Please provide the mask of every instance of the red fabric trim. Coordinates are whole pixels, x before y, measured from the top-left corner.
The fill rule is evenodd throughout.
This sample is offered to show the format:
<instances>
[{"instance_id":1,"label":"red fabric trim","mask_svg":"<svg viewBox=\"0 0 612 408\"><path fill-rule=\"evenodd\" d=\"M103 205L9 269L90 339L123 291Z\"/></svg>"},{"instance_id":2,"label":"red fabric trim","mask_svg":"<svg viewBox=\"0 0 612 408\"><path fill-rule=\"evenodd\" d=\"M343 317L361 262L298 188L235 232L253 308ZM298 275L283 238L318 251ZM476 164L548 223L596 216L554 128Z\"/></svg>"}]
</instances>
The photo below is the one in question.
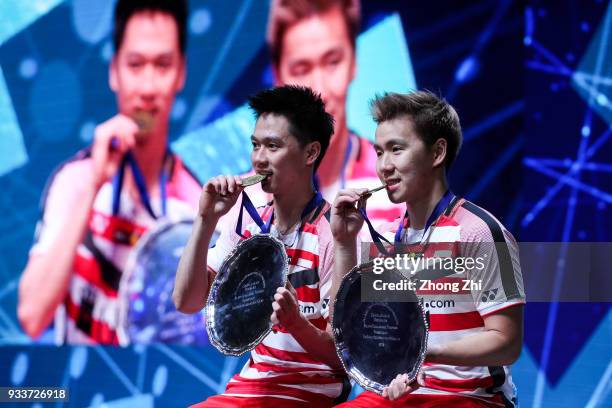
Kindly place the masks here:
<instances>
[{"instance_id":1,"label":"red fabric trim","mask_svg":"<svg viewBox=\"0 0 612 408\"><path fill-rule=\"evenodd\" d=\"M327 384L342 383L341 379L336 377L324 376L316 375L318 376L309 376L298 373L292 374L269 377L264 379L260 378L246 378L236 374L233 378L238 381L250 382L261 381L272 382L282 384Z\"/></svg>"},{"instance_id":2,"label":"red fabric trim","mask_svg":"<svg viewBox=\"0 0 612 408\"><path fill-rule=\"evenodd\" d=\"M484 322L481 316L478 312L474 311L474 312L443 314L435 314L431 313L429 316L430 327L430 331L450 331L470 329L484 326Z\"/></svg>"},{"instance_id":3,"label":"red fabric trim","mask_svg":"<svg viewBox=\"0 0 612 408\"><path fill-rule=\"evenodd\" d=\"M310 403L287 399L271 397L241 397L222 395L216 395L202 402L190 406L190 408L267 408L271 407L278 408L326 408L331 405L322 405L318 407Z\"/></svg>"},{"instance_id":4,"label":"red fabric trim","mask_svg":"<svg viewBox=\"0 0 612 408\"><path fill-rule=\"evenodd\" d=\"M118 345L119 344L116 331L108 326L107 324L92 318L91 333L84 333L94 341L100 344ZM64 303L66 308L67 315L73 322L77 321L80 314L80 306L73 303L71 297L67 297Z\"/></svg>"},{"instance_id":5,"label":"red fabric trim","mask_svg":"<svg viewBox=\"0 0 612 408\"><path fill-rule=\"evenodd\" d=\"M317 225L315 224L307 223L306 222L302 228L302 232L306 232L317 236L319 235Z\"/></svg>"},{"instance_id":6,"label":"red fabric trim","mask_svg":"<svg viewBox=\"0 0 612 408\"><path fill-rule=\"evenodd\" d=\"M333 399L325 396L325 395L315 393L290 387L287 387L266 381L250 382L242 382L232 382L228 383L225 394L237 394L276 395L287 396L304 400L312 404L315 404L323 406L331 406Z\"/></svg>"},{"instance_id":7,"label":"red fabric trim","mask_svg":"<svg viewBox=\"0 0 612 408\"><path fill-rule=\"evenodd\" d=\"M92 233L116 244L121 244L131 246L133 246L143 234L147 231L146 227L136 224L129 220L114 216L110 216L94 210L90 219L89 225ZM102 218L104 222L104 229L96 229L99 223L92 220L98 219Z\"/></svg>"},{"instance_id":8,"label":"red fabric trim","mask_svg":"<svg viewBox=\"0 0 612 408\"><path fill-rule=\"evenodd\" d=\"M295 288L297 294L298 300L304 302L308 302L315 303L320 301L320 293L318 289L305 286L300 286L302 287Z\"/></svg>"},{"instance_id":9,"label":"red fabric trim","mask_svg":"<svg viewBox=\"0 0 612 408\"><path fill-rule=\"evenodd\" d=\"M480 378L466 379L440 379L429 376L425 378L425 384L429 387L446 391L453 392L475 391L479 388L485 388L493 386L493 378L490 376Z\"/></svg>"},{"instance_id":10,"label":"red fabric trim","mask_svg":"<svg viewBox=\"0 0 612 408\"><path fill-rule=\"evenodd\" d=\"M459 226L459 223L452 218L449 217L444 215L441 215L438 221L438 222L434 225L438 227L449 226Z\"/></svg>"},{"instance_id":11,"label":"red fabric trim","mask_svg":"<svg viewBox=\"0 0 612 408\"><path fill-rule=\"evenodd\" d=\"M116 298L117 296L117 291L107 285L102 278L100 267L97 261L93 258L85 257L77 252L73 265L74 272L85 280L90 284L101 290L107 297Z\"/></svg>"},{"instance_id":12,"label":"red fabric trim","mask_svg":"<svg viewBox=\"0 0 612 408\"><path fill-rule=\"evenodd\" d=\"M259 363L254 363L250 362L250 367L255 369L261 372L270 372L293 373L301 373L305 371L317 371L324 372L326 373L331 371L329 370L317 368L292 367L285 367L273 364L263 362Z\"/></svg>"},{"instance_id":13,"label":"red fabric trim","mask_svg":"<svg viewBox=\"0 0 612 408\"><path fill-rule=\"evenodd\" d=\"M287 254L290 259L292 265L297 265L298 259L302 259L312 261L312 268L315 268L319 266L319 255L303 249L299 249L287 248Z\"/></svg>"},{"instance_id":14,"label":"red fabric trim","mask_svg":"<svg viewBox=\"0 0 612 408\"><path fill-rule=\"evenodd\" d=\"M501 401L501 397L489 398L475 398L467 396L447 395L417 394L409 394L395 401L391 401L381 396L369 391L365 391L359 395L355 399L336 406L340 408L403 408L408 407L431 408L449 407L458 408L470 408L497 407L504 406Z\"/></svg>"},{"instance_id":15,"label":"red fabric trim","mask_svg":"<svg viewBox=\"0 0 612 408\"><path fill-rule=\"evenodd\" d=\"M310 357L309 353L303 352L294 352L286 351L271 347L263 344L259 344L255 349L255 352L260 355L265 356L271 357L279 360L291 362L322 365L323 363Z\"/></svg>"}]
</instances>

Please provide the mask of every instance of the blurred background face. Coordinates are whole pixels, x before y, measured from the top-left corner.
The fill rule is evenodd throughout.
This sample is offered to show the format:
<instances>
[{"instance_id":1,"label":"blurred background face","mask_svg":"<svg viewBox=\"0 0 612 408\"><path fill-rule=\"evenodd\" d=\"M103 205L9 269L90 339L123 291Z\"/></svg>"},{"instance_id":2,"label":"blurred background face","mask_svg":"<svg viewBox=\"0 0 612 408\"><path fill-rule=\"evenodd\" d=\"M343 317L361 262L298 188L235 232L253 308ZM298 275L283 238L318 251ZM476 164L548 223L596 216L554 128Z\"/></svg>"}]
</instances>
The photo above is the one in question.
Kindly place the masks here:
<instances>
[{"instance_id":1,"label":"blurred background face","mask_svg":"<svg viewBox=\"0 0 612 408\"><path fill-rule=\"evenodd\" d=\"M251 139L253 148L251 155L252 165L255 171L260 174L267 174L268 176L262 183L262 189L267 193L276 194L290 192L309 182L312 170L306 165L305 148L301 146L296 138L289 133L289 121L283 116L272 114L263 114L257 121L253 135Z\"/></svg>"},{"instance_id":2,"label":"blurred background face","mask_svg":"<svg viewBox=\"0 0 612 408\"><path fill-rule=\"evenodd\" d=\"M433 153L424 143L414 130L412 122L407 116L383 122L377 127L375 137L375 148L377 155L377 173L381 181L387 184L387 193L392 203L415 202L429 190L434 173L433 168Z\"/></svg>"},{"instance_id":3,"label":"blurred background face","mask_svg":"<svg viewBox=\"0 0 612 408\"><path fill-rule=\"evenodd\" d=\"M283 36L277 76L279 84L296 84L306 86L321 94L327 110L335 119L339 128L346 126L346 99L349 85L354 77L355 69L355 54L349 36L344 16L339 8L335 7L328 11L299 21L288 27Z\"/></svg>"},{"instance_id":4,"label":"blurred background face","mask_svg":"<svg viewBox=\"0 0 612 408\"><path fill-rule=\"evenodd\" d=\"M177 25L170 15L158 12L142 12L134 15L128 20L123 40L111 65L110 76L110 86L116 94L120 113L130 116L139 111L144 111L153 115L156 129L167 126L167 122L176 93L181 89L184 83L184 61L179 48Z\"/></svg>"}]
</instances>

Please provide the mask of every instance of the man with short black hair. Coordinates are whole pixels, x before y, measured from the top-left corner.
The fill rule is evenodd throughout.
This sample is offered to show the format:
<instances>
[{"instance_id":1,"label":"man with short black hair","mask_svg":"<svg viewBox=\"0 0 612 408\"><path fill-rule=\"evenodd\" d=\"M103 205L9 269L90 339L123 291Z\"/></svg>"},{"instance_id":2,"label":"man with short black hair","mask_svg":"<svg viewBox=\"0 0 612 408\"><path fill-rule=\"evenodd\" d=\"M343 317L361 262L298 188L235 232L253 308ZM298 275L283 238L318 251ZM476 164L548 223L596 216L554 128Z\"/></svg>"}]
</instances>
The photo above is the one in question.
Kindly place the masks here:
<instances>
[{"instance_id":1,"label":"man with short black hair","mask_svg":"<svg viewBox=\"0 0 612 408\"><path fill-rule=\"evenodd\" d=\"M185 0L120 0L116 3L114 34L115 51L109 69L109 85L117 96L118 114L96 127L93 144L62 165L48 181L42 217L37 226L37 236L19 286L18 317L26 333L37 338L55 317L55 334L57 342L118 344L116 331L119 313L118 286L128 257L140 237L165 217L180 218L194 215L201 186L168 147L168 122L175 96L183 87L185 80L185 27L187 8Z\"/></svg>"},{"instance_id":2,"label":"man with short black hair","mask_svg":"<svg viewBox=\"0 0 612 408\"><path fill-rule=\"evenodd\" d=\"M204 307L212 283L223 261L242 240L260 232L260 225L270 225L269 233L284 243L289 260L288 287L278 288L272 307L274 311L271 317L275 329L251 352L251 357L242 370L230 380L224 394L212 397L197 406L216 407L331 407L339 396L346 394L345 378L336 354L332 337L328 332L328 309L333 261L332 239L328 219L329 205L314 188L312 177L327 148L333 129L333 118L327 113L320 97L306 87L284 86L261 92L250 99L249 104L257 119L252 138L251 164L257 173L266 176L260 187L274 199L255 212L260 219L254 219L254 208L239 214L250 203L243 198L242 206L235 206L243 188L241 179L236 176L217 176L204 185L192 234L179 263L173 296L177 309L186 313L197 313ZM221 233L213 249L207 249L212 235L224 214Z\"/></svg>"},{"instance_id":3,"label":"man with short black hair","mask_svg":"<svg viewBox=\"0 0 612 408\"><path fill-rule=\"evenodd\" d=\"M375 145L378 175L385 184L389 199L395 203L406 202L406 216L379 228L384 238L391 242L408 246L419 257L461 257L484 261L482 268L475 267L465 271L451 270L446 277L423 275L433 283L461 284L461 291L448 291L435 289L419 290L429 321L429 337L425 364L416 382L408 383L408 375L400 372L381 396L366 391L342 407L429 407L438 406L471 407L516 406L516 393L511 376L510 365L521 355L524 294L516 240L492 215L469 201L453 196L448 187L447 174L461 147L461 129L457 113L446 101L429 92L420 91L407 94L386 94L375 99L372 105L372 113L377 125ZM342 190L332 208L332 229L335 251L334 296L343 277L357 262L356 235L365 221L355 206L362 198L363 190ZM464 280L478 284L465 289Z\"/></svg>"}]
</instances>

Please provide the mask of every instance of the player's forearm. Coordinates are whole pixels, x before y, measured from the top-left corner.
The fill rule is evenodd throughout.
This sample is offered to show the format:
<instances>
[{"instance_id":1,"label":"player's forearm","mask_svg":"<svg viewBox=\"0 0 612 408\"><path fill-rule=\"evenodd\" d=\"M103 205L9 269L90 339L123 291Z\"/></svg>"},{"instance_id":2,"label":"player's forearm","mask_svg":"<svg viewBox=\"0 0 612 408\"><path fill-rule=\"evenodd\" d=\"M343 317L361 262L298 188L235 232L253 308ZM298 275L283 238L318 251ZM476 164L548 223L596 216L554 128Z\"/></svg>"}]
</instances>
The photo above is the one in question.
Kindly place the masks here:
<instances>
[{"instance_id":1,"label":"player's forearm","mask_svg":"<svg viewBox=\"0 0 612 408\"><path fill-rule=\"evenodd\" d=\"M503 333L496 330L488 330L483 332L474 334L466 337L459 340L440 345L431 346L427 353L426 361L434 363L463 366L492 366L509 365L515 362L520 355L522 343L522 336L516 336L513 338Z\"/></svg>"},{"instance_id":2,"label":"player's forearm","mask_svg":"<svg viewBox=\"0 0 612 408\"><path fill-rule=\"evenodd\" d=\"M207 267L207 261L208 247L216 226L218 220L214 219L207 219L197 216L195 220L191 236L184 250L179 263L175 279L175 284L173 292L173 299L177 310L186 313L195 313L201 310L205 306L205 302L208 295L211 280L209 276L209 271Z\"/></svg>"},{"instance_id":3,"label":"player's forearm","mask_svg":"<svg viewBox=\"0 0 612 408\"><path fill-rule=\"evenodd\" d=\"M33 337L38 337L49 324L53 318L56 308L63 300L67 293L77 250L87 230L92 207L98 190L92 187L82 191L69 210L70 218L62 229L61 233L43 254L34 255L30 258L21 278L19 288L18 316L21 324L27 334Z\"/></svg>"},{"instance_id":4,"label":"player's forearm","mask_svg":"<svg viewBox=\"0 0 612 408\"><path fill-rule=\"evenodd\" d=\"M316 327L301 315L299 321L294 323L288 330L304 350L316 359L333 368L338 369L342 367L341 363L336 352L335 345L332 336L329 332L320 329Z\"/></svg>"}]
</instances>

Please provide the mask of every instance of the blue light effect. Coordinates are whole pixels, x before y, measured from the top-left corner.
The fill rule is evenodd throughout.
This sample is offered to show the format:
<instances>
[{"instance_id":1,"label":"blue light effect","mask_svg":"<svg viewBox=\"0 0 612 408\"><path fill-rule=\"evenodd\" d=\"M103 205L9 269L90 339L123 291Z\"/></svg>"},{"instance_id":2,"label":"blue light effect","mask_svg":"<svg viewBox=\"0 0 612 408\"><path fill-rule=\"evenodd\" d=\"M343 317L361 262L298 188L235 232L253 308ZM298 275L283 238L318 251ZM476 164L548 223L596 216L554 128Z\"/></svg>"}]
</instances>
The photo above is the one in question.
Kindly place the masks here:
<instances>
[{"instance_id":1,"label":"blue light effect","mask_svg":"<svg viewBox=\"0 0 612 408\"><path fill-rule=\"evenodd\" d=\"M103 45L100 50L100 57L103 61L107 63L111 60L113 53L113 45L111 41L106 41Z\"/></svg>"},{"instance_id":2,"label":"blue light effect","mask_svg":"<svg viewBox=\"0 0 612 408\"><path fill-rule=\"evenodd\" d=\"M189 27L192 34L199 35L204 34L210 28L212 21L211 13L208 9L203 8L193 11L189 24Z\"/></svg>"},{"instance_id":3,"label":"blue light effect","mask_svg":"<svg viewBox=\"0 0 612 408\"><path fill-rule=\"evenodd\" d=\"M178 97L177 97L174 104L172 108L171 116L172 120L177 121L181 120L185 115L188 109L187 103L184 98Z\"/></svg>"},{"instance_id":4,"label":"blue light effect","mask_svg":"<svg viewBox=\"0 0 612 408\"><path fill-rule=\"evenodd\" d=\"M139 313L144 311L144 302L140 299L136 299L133 303L134 311Z\"/></svg>"},{"instance_id":5,"label":"blue light effect","mask_svg":"<svg viewBox=\"0 0 612 408\"><path fill-rule=\"evenodd\" d=\"M166 387L168 376L168 371L165 365L157 367L153 378L152 391L155 396L160 396L164 391Z\"/></svg>"},{"instance_id":6,"label":"blue light effect","mask_svg":"<svg viewBox=\"0 0 612 408\"><path fill-rule=\"evenodd\" d=\"M26 353L20 352L16 357L13 363L11 374L11 381L12 385L17 386L22 385L26 377L29 367L29 358Z\"/></svg>"},{"instance_id":7,"label":"blue light effect","mask_svg":"<svg viewBox=\"0 0 612 408\"><path fill-rule=\"evenodd\" d=\"M582 137L589 137L591 133L591 128L588 126L586 125L581 128L581 133Z\"/></svg>"},{"instance_id":8,"label":"blue light effect","mask_svg":"<svg viewBox=\"0 0 612 408\"><path fill-rule=\"evenodd\" d=\"M93 408L98 407L104 403L104 395L101 393L96 393L92 398L90 405Z\"/></svg>"},{"instance_id":9,"label":"blue light effect","mask_svg":"<svg viewBox=\"0 0 612 408\"><path fill-rule=\"evenodd\" d=\"M82 40L91 44L96 44L110 33L111 27L114 4L114 0L73 0L72 3L73 24L77 33Z\"/></svg>"},{"instance_id":10,"label":"blue light effect","mask_svg":"<svg viewBox=\"0 0 612 408\"><path fill-rule=\"evenodd\" d=\"M69 371L71 379L76 379L80 378L83 374L88 361L88 348L81 346L73 349L70 359Z\"/></svg>"},{"instance_id":11,"label":"blue light effect","mask_svg":"<svg viewBox=\"0 0 612 408\"><path fill-rule=\"evenodd\" d=\"M35 59L31 58L25 58L21 63L19 67L19 72L22 78L26 79L30 79L34 77L38 70L38 65Z\"/></svg>"},{"instance_id":12,"label":"blue light effect","mask_svg":"<svg viewBox=\"0 0 612 408\"><path fill-rule=\"evenodd\" d=\"M79 133L80 137L81 140L86 144L92 143L94 134L95 133L96 123L92 121L86 121L81 127L81 129Z\"/></svg>"},{"instance_id":13,"label":"blue light effect","mask_svg":"<svg viewBox=\"0 0 612 408\"><path fill-rule=\"evenodd\" d=\"M609 101L606 95L602 93L598 94L596 99L598 104L604 106L608 104L609 102Z\"/></svg>"},{"instance_id":14,"label":"blue light effect","mask_svg":"<svg viewBox=\"0 0 612 408\"><path fill-rule=\"evenodd\" d=\"M455 80L460 83L466 82L474 78L477 74L479 69L479 65L478 61L475 57L471 56L463 61L460 65L456 71L455 76Z\"/></svg>"},{"instance_id":15,"label":"blue light effect","mask_svg":"<svg viewBox=\"0 0 612 408\"><path fill-rule=\"evenodd\" d=\"M532 7L526 6L524 15L525 21L525 29L524 44L527 46L531 45L535 25L534 22L534 15Z\"/></svg>"}]
</instances>

